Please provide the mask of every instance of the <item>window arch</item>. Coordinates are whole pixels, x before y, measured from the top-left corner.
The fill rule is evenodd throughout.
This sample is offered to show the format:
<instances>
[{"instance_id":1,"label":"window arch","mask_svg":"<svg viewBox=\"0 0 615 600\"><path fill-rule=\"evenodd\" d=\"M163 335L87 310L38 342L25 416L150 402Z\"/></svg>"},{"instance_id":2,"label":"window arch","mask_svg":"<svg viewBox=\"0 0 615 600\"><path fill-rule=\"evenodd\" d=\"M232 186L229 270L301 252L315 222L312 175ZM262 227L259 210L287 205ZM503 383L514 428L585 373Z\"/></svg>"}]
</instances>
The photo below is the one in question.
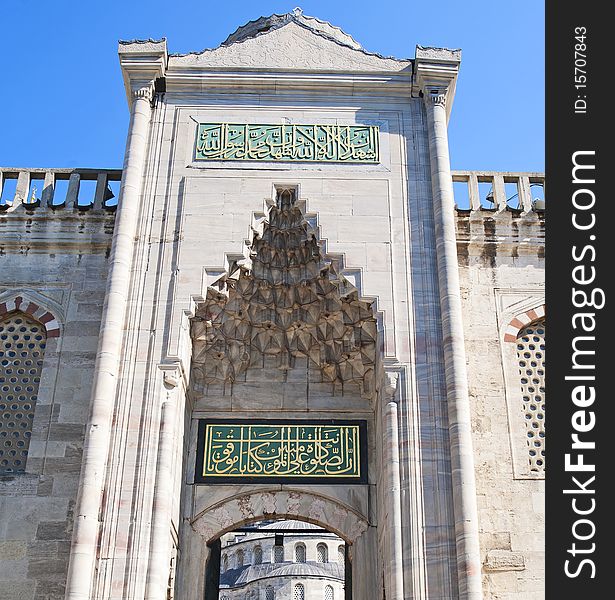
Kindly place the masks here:
<instances>
[{"instance_id":1,"label":"window arch","mask_svg":"<svg viewBox=\"0 0 615 600\"><path fill-rule=\"evenodd\" d=\"M327 563L328 561L328 549L325 543L319 543L316 548L317 554L317 562L322 563Z\"/></svg>"},{"instance_id":2,"label":"window arch","mask_svg":"<svg viewBox=\"0 0 615 600\"><path fill-rule=\"evenodd\" d=\"M32 430L32 426L40 381L47 338L46 327L23 312L17 311L0 318L0 385L0 473L25 473L26 462Z\"/></svg>"},{"instance_id":3,"label":"window arch","mask_svg":"<svg viewBox=\"0 0 615 600\"><path fill-rule=\"evenodd\" d=\"M266 587L265 596L265 600L275 600L275 591L273 587L272 586L268 586Z\"/></svg>"},{"instance_id":4,"label":"window arch","mask_svg":"<svg viewBox=\"0 0 615 600\"><path fill-rule=\"evenodd\" d=\"M545 339L546 330L544 318L535 321L522 328L517 335L517 355L522 395L522 406L525 419L530 471L534 473L544 473L545 469Z\"/></svg>"},{"instance_id":5,"label":"window arch","mask_svg":"<svg viewBox=\"0 0 615 600\"><path fill-rule=\"evenodd\" d=\"M339 545L337 551L337 558L338 564L343 565L345 564L345 546L343 545Z\"/></svg>"},{"instance_id":6,"label":"window arch","mask_svg":"<svg viewBox=\"0 0 615 600\"><path fill-rule=\"evenodd\" d=\"M274 545L273 550L274 563L282 563L284 560L284 550L283 546L275 546Z\"/></svg>"},{"instance_id":7,"label":"window arch","mask_svg":"<svg viewBox=\"0 0 615 600\"><path fill-rule=\"evenodd\" d=\"M295 546L295 562L298 563L305 563L306 561L306 548L305 544L301 543L297 543Z\"/></svg>"},{"instance_id":8,"label":"window arch","mask_svg":"<svg viewBox=\"0 0 615 600\"><path fill-rule=\"evenodd\" d=\"M243 550L238 550L236 554L236 567L239 568L243 567L244 563L244 554Z\"/></svg>"},{"instance_id":9,"label":"window arch","mask_svg":"<svg viewBox=\"0 0 615 600\"><path fill-rule=\"evenodd\" d=\"M325 586L324 595L324 600L334 600L334 591L332 586L328 585Z\"/></svg>"},{"instance_id":10,"label":"window arch","mask_svg":"<svg viewBox=\"0 0 615 600\"><path fill-rule=\"evenodd\" d=\"M228 571L229 566L228 565L228 556L225 554L222 559L222 571L224 572Z\"/></svg>"},{"instance_id":11,"label":"window arch","mask_svg":"<svg viewBox=\"0 0 615 600\"><path fill-rule=\"evenodd\" d=\"M296 584L294 587L293 600L305 600L305 589L303 585L304 584Z\"/></svg>"},{"instance_id":12,"label":"window arch","mask_svg":"<svg viewBox=\"0 0 615 600\"><path fill-rule=\"evenodd\" d=\"M256 545L253 551L253 564L258 565L258 564L262 564L262 560L263 556L262 549L260 545Z\"/></svg>"}]
</instances>

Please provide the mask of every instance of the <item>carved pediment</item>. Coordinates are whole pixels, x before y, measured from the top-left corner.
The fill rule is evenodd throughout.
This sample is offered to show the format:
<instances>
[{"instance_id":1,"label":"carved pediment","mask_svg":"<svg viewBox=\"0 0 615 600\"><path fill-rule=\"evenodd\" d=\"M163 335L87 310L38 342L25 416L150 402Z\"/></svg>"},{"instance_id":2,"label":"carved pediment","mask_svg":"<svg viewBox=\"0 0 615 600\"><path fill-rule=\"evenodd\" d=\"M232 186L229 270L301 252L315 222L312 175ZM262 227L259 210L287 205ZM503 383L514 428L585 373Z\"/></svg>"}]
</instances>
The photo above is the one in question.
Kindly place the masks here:
<instances>
[{"instance_id":1,"label":"carved pediment","mask_svg":"<svg viewBox=\"0 0 615 600\"><path fill-rule=\"evenodd\" d=\"M402 71L411 69L411 61L386 58L365 51L355 42L353 47L342 38L338 40L328 34L293 19L265 31L256 32L253 37L246 37L211 50L206 50L202 52L171 56L169 66L185 67L255 69L364 72Z\"/></svg>"},{"instance_id":2,"label":"carved pediment","mask_svg":"<svg viewBox=\"0 0 615 600\"><path fill-rule=\"evenodd\" d=\"M233 383L250 368L260 368L266 363L284 371L291 370L296 359L307 360L308 369L320 373L319 381L331 384L353 385L366 398L374 394L377 339L377 325L371 303L360 299L357 290L337 270L334 262L322 253L317 234L295 204L294 191L286 190L278 195L277 205L271 208L261 233L255 232L250 249L250 258L235 266L209 288L205 301L199 304L191 328L193 343L193 379L201 385Z\"/></svg>"}]
</instances>

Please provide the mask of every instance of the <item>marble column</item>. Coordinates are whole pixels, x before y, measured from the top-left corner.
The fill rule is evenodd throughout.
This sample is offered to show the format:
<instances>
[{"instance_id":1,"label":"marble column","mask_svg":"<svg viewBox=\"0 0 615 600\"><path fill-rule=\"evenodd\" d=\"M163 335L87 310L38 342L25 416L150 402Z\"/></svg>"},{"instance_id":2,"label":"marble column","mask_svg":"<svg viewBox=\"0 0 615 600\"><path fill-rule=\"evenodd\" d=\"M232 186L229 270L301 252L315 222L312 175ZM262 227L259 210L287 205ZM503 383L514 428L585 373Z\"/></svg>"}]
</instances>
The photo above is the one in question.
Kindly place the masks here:
<instances>
[{"instance_id":1,"label":"marble column","mask_svg":"<svg viewBox=\"0 0 615 600\"><path fill-rule=\"evenodd\" d=\"M144 600L166 600L171 556L171 509L174 496L177 492L174 485L174 471L173 466L176 450L177 398L181 381L181 376L178 369L162 367L163 371L163 399L161 411L155 485L152 510L152 521L148 567Z\"/></svg>"},{"instance_id":2,"label":"marble column","mask_svg":"<svg viewBox=\"0 0 615 600\"><path fill-rule=\"evenodd\" d=\"M397 403L394 398L397 390L398 373L388 373L389 387L387 395L389 400L385 407L385 429L387 453L387 462L385 466L386 478L386 495L388 503L388 538L390 542L389 552L390 556L389 569L389 589L387 589L387 599L396 600L404 600L403 551L401 498L398 409Z\"/></svg>"},{"instance_id":3,"label":"marble column","mask_svg":"<svg viewBox=\"0 0 615 600\"><path fill-rule=\"evenodd\" d=\"M142 184L151 116L152 86L148 85L134 91L121 186L110 258L108 280L91 394L89 419L86 432L79 488L78 492L66 590L66 600L89 600L97 555L98 523L104 484L124 328L124 323L130 282L135 234L137 228Z\"/></svg>"},{"instance_id":4,"label":"marble column","mask_svg":"<svg viewBox=\"0 0 615 600\"><path fill-rule=\"evenodd\" d=\"M465 347L464 340L455 226L454 203L448 144L446 105L446 88L426 86L424 94L428 124L437 258L448 409L455 527L460 600L480 600L482 595L476 492Z\"/></svg>"}]
</instances>

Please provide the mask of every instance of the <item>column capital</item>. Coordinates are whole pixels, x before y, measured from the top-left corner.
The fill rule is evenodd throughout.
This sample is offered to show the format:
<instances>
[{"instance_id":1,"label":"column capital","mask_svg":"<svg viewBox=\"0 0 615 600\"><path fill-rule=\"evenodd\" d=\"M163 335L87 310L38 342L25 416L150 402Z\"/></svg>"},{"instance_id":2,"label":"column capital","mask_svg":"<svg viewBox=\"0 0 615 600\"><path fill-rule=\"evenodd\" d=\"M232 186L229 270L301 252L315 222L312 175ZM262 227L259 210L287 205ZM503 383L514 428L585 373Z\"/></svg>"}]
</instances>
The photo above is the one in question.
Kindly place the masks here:
<instances>
[{"instance_id":1,"label":"column capital","mask_svg":"<svg viewBox=\"0 0 615 600\"><path fill-rule=\"evenodd\" d=\"M425 91L423 96L425 104L430 104L436 106L447 106L447 90L432 90L434 89Z\"/></svg>"},{"instance_id":2,"label":"column capital","mask_svg":"<svg viewBox=\"0 0 615 600\"><path fill-rule=\"evenodd\" d=\"M134 100L141 99L145 99L149 102L151 102L153 95L153 84L150 84L137 89L132 90L132 99Z\"/></svg>"},{"instance_id":3,"label":"column capital","mask_svg":"<svg viewBox=\"0 0 615 600\"><path fill-rule=\"evenodd\" d=\"M399 371L385 370L385 380L384 391L385 397L387 402L392 402L396 403L398 399L397 396L398 388L398 384L400 375Z\"/></svg>"}]
</instances>

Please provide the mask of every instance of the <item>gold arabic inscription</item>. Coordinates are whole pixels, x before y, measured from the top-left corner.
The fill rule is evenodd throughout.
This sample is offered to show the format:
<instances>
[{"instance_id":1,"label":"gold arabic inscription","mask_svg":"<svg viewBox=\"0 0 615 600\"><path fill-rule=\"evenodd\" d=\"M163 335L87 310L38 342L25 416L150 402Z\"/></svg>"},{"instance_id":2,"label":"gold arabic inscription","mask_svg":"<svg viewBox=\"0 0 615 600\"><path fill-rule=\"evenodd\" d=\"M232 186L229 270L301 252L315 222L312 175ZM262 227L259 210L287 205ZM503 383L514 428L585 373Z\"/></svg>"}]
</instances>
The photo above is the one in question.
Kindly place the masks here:
<instances>
[{"instance_id":1,"label":"gold arabic inscription","mask_svg":"<svg viewBox=\"0 0 615 600\"><path fill-rule=\"evenodd\" d=\"M361 478L360 442L359 425L339 425L219 424L206 423L202 477L269 477L273 476L288 477L330 477Z\"/></svg>"}]
</instances>

